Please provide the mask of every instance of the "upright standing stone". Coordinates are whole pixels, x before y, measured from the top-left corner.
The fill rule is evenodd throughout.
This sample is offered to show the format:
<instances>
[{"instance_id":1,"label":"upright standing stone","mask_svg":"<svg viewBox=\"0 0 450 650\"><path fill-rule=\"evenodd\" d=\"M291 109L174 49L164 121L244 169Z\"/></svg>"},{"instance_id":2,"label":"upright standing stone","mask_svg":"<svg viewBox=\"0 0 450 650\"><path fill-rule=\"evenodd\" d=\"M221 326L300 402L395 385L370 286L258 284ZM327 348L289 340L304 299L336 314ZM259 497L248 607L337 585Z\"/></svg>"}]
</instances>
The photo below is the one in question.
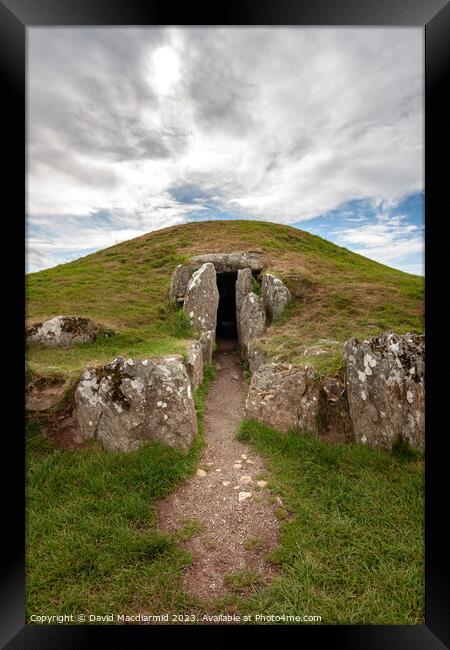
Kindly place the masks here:
<instances>
[{"instance_id":1,"label":"upright standing stone","mask_svg":"<svg viewBox=\"0 0 450 650\"><path fill-rule=\"evenodd\" d=\"M262 335L265 330L265 312L262 299L254 293L251 292L244 297L241 308L240 315L240 342L241 354L244 359L248 361L248 350L249 342L254 338Z\"/></svg>"},{"instance_id":2,"label":"upright standing stone","mask_svg":"<svg viewBox=\"0 0 450 650\"><path fill-rule=\"evenodd\" d=\"M188 375L191 381L192 390L195 390L201 383L203 379L203 359L202 346L199 340L191 341L187 346L185 364Z\"/></svg>"},{"instance_id":3,"label":"upright standing stone","mask_svg":"<svg viewBox=\"0 0 450 650\"><path fill-rule=\"evenodd\" d=\"M269 320L277 320L282 314L285 308L292 298L289 290L280 279L270 274L267 273L263 275L262 284L262 296L267 316Z\"/></svg>"},{"instance_id":4,"label":"upright standing stone","mask_svg":"<svg viewBox=\"0 0 450 650\"><path fill-rule=\"evenodd\" d=\"M177 303L182 302L184 299L186 291L189 281L190 277L190 273L186 266L180 263L176 268L172 275L169 293L169 297L172 302Z\"/></svg>"},{"instance_id":5,"label":"upright standing stone","mask_svg":"<svg viewBox=\"0 0 450 650\"><path fill-rule=\"evenodd\" d=\"M243 300L247 294L251 293L252 289L252 273L250 268L247 268L238 270L238 272L235 287L236 313L236 319L238 338L238 342L240 342L240 314Z\"/></svg>"},{"instance_id":6,"label":"upright standing stone","mask_svg":"<svg viewBox=\"0 0 450 650\"><path fill-rule=\"evenodd\" d=\"M215 340L215 330L211 330L202 333L199 338L200 343L202 348L203 360L203 364L210 363L212 362Z\"/></svg>"},{"instance_id":7,"label":"upright standing stone","mask_svg":"<svg viewBox=\"0 0 450 650\"><path fill-rule=\"evenodd\" d=\"M424 381L425 369L424 360L425 344L423 335L407 334L401 336L390 332L386 332L365 342L353 338L347 341L344 348L344 353L347 363L347 393L350 415L355 439L363 444L388 450L392 448L392 443L400 436L408 441L414 448L424 449Z\"/></svg>"},{"instance_id":8,"label":"upright standing stone","mask_svg":"<svg viewBox=\"0 0 450 650\"><path fill-rule=\"evenodd\" d=\"M212 330L215 332L217 323L217 312L219 300L219 292L217 286L215 269L213 263L204 263L198 270L194 272L189 281L187 288L183 307L189 318L194 331L199 334Z\"/></svg>"}]
</instances>

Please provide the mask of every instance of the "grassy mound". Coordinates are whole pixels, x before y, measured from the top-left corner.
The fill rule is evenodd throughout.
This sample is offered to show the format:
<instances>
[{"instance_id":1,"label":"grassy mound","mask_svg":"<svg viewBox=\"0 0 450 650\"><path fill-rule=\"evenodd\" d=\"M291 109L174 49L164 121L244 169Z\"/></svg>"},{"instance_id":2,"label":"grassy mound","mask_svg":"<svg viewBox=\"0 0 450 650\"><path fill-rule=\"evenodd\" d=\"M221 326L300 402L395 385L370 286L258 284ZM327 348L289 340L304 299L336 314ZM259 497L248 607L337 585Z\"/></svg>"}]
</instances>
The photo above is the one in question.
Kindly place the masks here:
<instances>
[{"instance_id":1,"label":"grassy mound","mask_svg":"<svg viewBox=\"0 0 450 650\"><path fill-rule=\"evenodd\" d=\"M350 336L370 337L388 328L399 333L423 331L423 278L398 271L370 260L296 228L264 222L242 220L193 223L164 229L114 246L64 265L27 275L27 322L32 324L60 314L88 316L115 330L116 336L65 350L48 349L30 345L28 357L30 368L41 374L78 374L85 365L106 363L119 354L136 357L181 352L190 333L182 312L171 309L167 302L170 278L175 266L195 254L261 249L266 269L284 279L295 297L281 321L270 326L260 344L269 358L301 363L307 360L324 365L323 357L305 358L304 351L322 339L343 341ZM328 366L339 363L334 347L324 362Z\"/></svg>"}]
</instances>

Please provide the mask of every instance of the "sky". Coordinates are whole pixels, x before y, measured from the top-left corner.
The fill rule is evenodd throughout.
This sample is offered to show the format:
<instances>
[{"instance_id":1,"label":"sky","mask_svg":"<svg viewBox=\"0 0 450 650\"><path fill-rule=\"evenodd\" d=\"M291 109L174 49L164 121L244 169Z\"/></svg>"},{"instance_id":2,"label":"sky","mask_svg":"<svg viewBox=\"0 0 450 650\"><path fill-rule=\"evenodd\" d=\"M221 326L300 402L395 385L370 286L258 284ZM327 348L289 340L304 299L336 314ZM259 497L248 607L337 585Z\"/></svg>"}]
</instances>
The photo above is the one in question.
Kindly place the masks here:
<instances>
[{"instance_id":1,"label":"sky","mask_svg":"<svg viewBox=\"0 0 450 650\"><path fill-rule=\"evenodd\" d=\"M43 28L28 28L27 79L27 271L32 272L60 264L150 231L187 222L214 219L257 219L286 224L306 230L375 260L410 273L424 274L424 57L422 28L280 28L204 27Z\"/></svg>"}]
</instances>

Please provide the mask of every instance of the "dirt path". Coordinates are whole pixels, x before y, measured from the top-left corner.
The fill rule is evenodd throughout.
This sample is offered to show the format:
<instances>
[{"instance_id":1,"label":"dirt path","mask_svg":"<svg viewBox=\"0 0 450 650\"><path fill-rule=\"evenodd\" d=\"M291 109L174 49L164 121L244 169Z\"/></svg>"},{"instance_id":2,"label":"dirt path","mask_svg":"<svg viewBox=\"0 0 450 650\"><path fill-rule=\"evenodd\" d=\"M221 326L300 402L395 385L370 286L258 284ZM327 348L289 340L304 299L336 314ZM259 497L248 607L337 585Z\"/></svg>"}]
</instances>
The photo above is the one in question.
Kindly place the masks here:
<instances>
[{"instance_id":1,"label":"dirt path","mask_svg":"<svg viewBox=\"0 0 450 650\"><path fill-rule=\"evenodd\" d=\"M248 386L243 382L239 359L230 343L221 342L215 356L216 376L210 387L206 401L204 421L206 445L198 466L200 470L177 490L158 504L158 525L164 531L173 533L191 522L190 528L198 532L183 545L193 555L193 562L184 572L184 586L189 593L205 600L210 600L231 592L224 576L248 569L256 571L264 583L274 575L274 569L265 559L267 553L277 545L279 526L271 496L265 484L266 479L264 461L251 448L235 439L236 430L244 415L244 407Z\"/></svg>"}]
</instances>

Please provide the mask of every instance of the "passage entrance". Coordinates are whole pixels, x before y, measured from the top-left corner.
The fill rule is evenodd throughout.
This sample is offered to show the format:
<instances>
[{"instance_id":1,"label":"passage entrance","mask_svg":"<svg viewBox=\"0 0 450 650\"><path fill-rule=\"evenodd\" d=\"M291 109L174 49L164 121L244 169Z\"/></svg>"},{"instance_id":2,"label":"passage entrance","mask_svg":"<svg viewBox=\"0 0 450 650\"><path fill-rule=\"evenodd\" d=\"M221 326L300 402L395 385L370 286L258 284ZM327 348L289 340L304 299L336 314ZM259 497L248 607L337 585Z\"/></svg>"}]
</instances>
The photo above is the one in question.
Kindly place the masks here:
<instances>
[{"instance_id":1,"label":"passage entrance","mask_svg":"<svg viewBox=\"0 0 450 650\"><path fill-rule=\"evenodd\" d=\"M216 275L217 285L219 292L219 300L217 316L217 338L237 339L236 306L236 293L235 289L237 276L237 272L223 272Z\"/></svg>"}]
</instances>

